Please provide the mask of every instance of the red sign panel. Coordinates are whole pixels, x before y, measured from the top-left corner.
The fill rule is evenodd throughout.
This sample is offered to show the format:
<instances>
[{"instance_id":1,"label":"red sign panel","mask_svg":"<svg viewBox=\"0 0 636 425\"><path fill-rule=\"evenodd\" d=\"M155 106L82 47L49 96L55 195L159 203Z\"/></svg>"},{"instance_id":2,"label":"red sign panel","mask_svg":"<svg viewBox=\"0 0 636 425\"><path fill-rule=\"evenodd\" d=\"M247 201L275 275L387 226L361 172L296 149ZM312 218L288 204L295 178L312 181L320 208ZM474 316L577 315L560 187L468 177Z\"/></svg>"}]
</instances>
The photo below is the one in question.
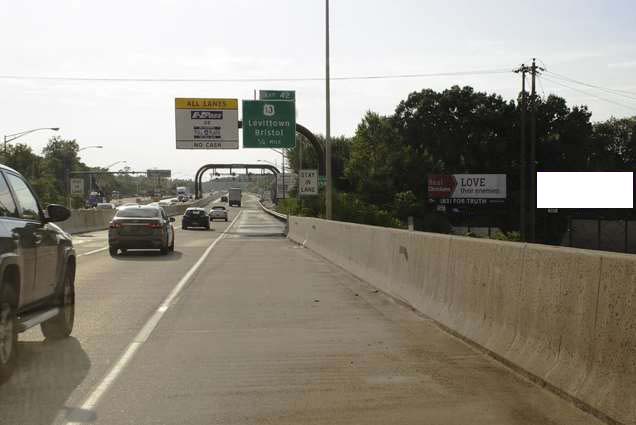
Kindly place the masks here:
<instances>
[{"instance_id":1,"label":"red sign panel","mask_svg":"<svg viewBox=\"0 0 636 425\"><path fill-rule=\"evenodd\" d=\"M457 186L457 181L453 175L428 175L428 193L430 198L449 198L454 192Z\"/></svg>"}]
</instances>

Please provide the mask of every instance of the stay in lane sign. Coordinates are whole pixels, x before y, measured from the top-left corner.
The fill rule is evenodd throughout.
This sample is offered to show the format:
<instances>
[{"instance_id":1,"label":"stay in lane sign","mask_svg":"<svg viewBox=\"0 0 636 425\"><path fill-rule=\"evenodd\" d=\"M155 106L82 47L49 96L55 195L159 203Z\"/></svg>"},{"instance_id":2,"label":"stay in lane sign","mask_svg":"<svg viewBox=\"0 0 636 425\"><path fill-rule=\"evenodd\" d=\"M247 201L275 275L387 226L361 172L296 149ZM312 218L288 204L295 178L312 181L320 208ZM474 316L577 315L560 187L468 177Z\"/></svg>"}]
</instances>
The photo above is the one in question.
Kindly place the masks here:
<instances>
[{"instance_id":1,"label":"stay in lane sign","mask_svg":"<svg viewBox=\"0 0 636 425\"><path fill-rule=\"evenodd\" d=\"M238 149L238 99L180 98L175 99L176 149Z\"/></svg>"},{"instance_id":2,"label":"stay in lane sign","mask_svg":"<svg viewBox=\"0 0 636 425\"><path fill-rule=\"evenodd\" d=\"M243 128L243 148L291 148L295 146L295 102L276 100L243 100L242 104L243 118L242 126Z\"/></svg>"},{"instance_id":3,"label":"stay in lane sign","mask_svg":"<svg viewBox=\"0 0 636 425\"><path fill-rule=\"evenodd\" d=\"M314 169L310 170L308 169L304 169L299 171L299 182L298 180L299 188L299 195L318 195L318 170Z\"/></svg>"}]
</instances>

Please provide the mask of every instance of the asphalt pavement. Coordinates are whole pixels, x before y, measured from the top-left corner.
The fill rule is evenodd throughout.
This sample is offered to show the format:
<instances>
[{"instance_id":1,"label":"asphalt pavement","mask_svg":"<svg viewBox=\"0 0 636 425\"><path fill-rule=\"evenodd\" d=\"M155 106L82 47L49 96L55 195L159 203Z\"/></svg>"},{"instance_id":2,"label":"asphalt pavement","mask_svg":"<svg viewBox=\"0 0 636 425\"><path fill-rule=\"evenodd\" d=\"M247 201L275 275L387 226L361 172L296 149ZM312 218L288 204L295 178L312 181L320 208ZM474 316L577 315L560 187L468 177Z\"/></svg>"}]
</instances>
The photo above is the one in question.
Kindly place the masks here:
<instances>
[{"instance_id":1,"label":"asphalt pavement","mask_svg":"<svg viewBox=\"0 0 636 425\"><path fill-rule=\"evenodd\" d=\"M177 222L175 252L165 257L153 252L138 252L116 257L108 256L106 232L95 232L74 237L78 254L76 326L71 339L53 343L45 342L38 328L21 335L20 362L16 374L0 390L0 423L7 424L434 424L599 424L596 420L560 398L526 380L445 332L429 321L308 250L283 238L284 224L258 209L254 199L245 195L242 208L230 208L230 222L213 222L213 230L182 230Z\"/></svg>"}]
</instances>

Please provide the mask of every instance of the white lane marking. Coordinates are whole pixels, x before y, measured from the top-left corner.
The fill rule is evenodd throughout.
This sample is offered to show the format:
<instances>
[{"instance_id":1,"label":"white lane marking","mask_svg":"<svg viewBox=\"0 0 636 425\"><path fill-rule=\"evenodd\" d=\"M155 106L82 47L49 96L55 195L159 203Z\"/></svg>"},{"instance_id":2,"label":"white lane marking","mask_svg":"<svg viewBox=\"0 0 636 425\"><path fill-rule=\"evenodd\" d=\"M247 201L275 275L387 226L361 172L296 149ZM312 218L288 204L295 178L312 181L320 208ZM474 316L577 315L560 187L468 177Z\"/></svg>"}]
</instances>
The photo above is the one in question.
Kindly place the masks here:
<instances>
[{"instance_id":1,"label":"white lane marking","mask_svg":"<svg viewBox=\"0 0 636 425\"><path fill-rule=\"evenodd\" d=\"M226 233L240 216L241 212L239 213L230 224L207 248L197 261L180 280L162 303L148 320L126 349L124 353L88 397L79 409L86 411L93 410L101 398L127 366L130 362L139 348L145 343L152 332L175 299L189 282L192 277L204 262L215 245L224 237ZM83 422L74 422L69 421L66 425L79 425Z\"/></svg>"},{"instance_id":2,"label":"white lane marking","mask_svg":"<svg viewBox=\"0 0 636 425\"><path fill-rule=\"evenodd\" d=\"M77 257L80 257L89 255L101 252L106 250L110 247L106 246L101 248L86 252L87 253L78 254Z\"/></svg>"}]
</instances>

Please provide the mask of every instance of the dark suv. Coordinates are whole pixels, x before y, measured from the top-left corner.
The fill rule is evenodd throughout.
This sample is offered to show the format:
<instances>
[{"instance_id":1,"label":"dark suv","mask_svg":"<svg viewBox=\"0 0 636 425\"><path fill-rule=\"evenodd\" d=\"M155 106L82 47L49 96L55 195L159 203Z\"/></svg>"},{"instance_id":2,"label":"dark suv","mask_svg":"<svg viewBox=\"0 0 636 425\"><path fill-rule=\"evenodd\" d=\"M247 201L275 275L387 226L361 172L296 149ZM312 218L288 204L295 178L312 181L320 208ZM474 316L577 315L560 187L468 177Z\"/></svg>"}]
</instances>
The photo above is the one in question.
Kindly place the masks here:
<instances>
[{"instance_id":1,"label":"dark suv","mask_svg":"<svg viewBox=\"0 0 636 425\"><path fill-rule=\"evenodd\" d=\"M76 259L70 236L52 222L63 221L70 217L70 210L60 205L50 205L43 211L28 182L16 171L0 164L0 382L9 377L16 363L17 334L39 324L46 339L60 339L70 335L74 321L74 283Z\"/></svg>"}]
</instances>

